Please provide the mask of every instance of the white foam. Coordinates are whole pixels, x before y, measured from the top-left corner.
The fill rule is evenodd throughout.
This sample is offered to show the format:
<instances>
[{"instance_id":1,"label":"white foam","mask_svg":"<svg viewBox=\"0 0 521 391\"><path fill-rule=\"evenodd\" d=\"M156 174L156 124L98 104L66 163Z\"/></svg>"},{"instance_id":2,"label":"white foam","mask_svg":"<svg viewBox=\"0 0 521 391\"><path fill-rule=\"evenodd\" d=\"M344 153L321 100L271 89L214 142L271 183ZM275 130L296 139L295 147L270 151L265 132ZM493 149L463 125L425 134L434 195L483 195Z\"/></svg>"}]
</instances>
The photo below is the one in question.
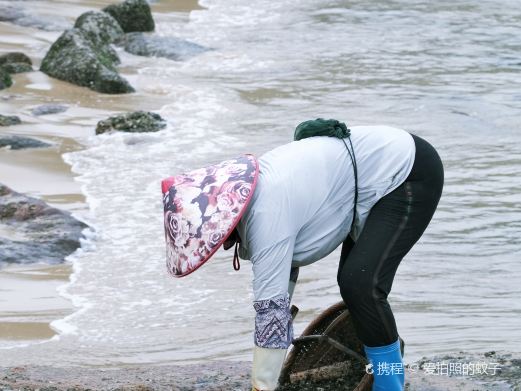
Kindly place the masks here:
<instances>
[{"instance_id":1,"label":"white foam","mask_svg":"<svg viewBox=\"0 0 521 391\"><path fill-rule=\"evenodd\" d=\"M41 345L46 344L50 342L57 341L60 336L56 335L48 339L35 341L34 340L22 341L17 340L17 341L2 340L2 345L0 346L0 350L13 350L26 348L37 345Z\"/></svg>"},{"instance_id":2,"label":"white foam","mask_svg":"<svg viewBox=\"0 0 521 391\"><path fill-rule=\"evenodd\" d=\"M28 84L25 86L27 89L40 90L45 91L50 90L53 88L51 84L45 83L31 83L33 84Z\"/></svg>"},{"instance_id":3,"label":"white foam","mask_svg":"<svg viewBox=\"0 0 521 391\"><path fill-rule=\"evenodd\" d=\"M81 247L72 254L67 257L65 261L72 263L73 272L70 275L68 283L61 285L57 288L58 293L64 298L69 300L77 310L64 318L55 320L50 323L52 329L59 333L57 340L62 335L77 334L78 332L77 326L72 323L73 319L94 304L85 298L78 295L70 294L68 291L69 287L75 284L81 272L81 263L76 261L87 251L95 252L95 241L96 235L95 230L91 227L83 229L82 233L85 238L81 240Z\"/></svg>"},{"instance_id":4,"label":"white foam","mask_svg":"<svg viewBox=\"0 0 521 391\"><path fill-rule=\"evenodd\" d=\"M80 249L67 259L74 265L70 281L59 288L60 294L71 301L76 309L73 314L53 322L51 326L63 336L73 336L88 345L111 341L121 348L136 345L140 351L159 343L170 326L194 325L191 310L206 303L218 290L207 286L213 284L195 279L174 284L166 275L165 269L160 182L162 178L191 167L197 167L211 160L218 160L221 153L229 154L234 148L239 149L243 142L227 131L228 120L234 116L233 105L240 100L237 94L227 89L220 89L192 80L186 68L185 83L163 87L172 98L172 103L160 108L159 113L168 120L168 128L156 133L138 134L116 133L87 137L86 149L65 154L64 159L71 167L90 207L90 213L80 217L94 229L86 232L87 238ZM170 70L148 67L144 75L158 75L168 80L174 77ZM157 330L144 336L138 331L147 329Z\"/></svg>"}]
</instances>

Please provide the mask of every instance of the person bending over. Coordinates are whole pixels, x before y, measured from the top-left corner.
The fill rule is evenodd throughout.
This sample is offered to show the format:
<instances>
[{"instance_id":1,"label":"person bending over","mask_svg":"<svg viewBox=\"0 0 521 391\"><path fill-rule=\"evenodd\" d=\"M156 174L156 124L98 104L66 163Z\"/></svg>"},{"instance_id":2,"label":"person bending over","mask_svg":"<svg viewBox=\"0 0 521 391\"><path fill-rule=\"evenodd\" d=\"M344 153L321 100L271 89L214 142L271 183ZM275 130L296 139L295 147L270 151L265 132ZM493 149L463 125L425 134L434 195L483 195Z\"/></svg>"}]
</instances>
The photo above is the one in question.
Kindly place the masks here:
<instances>
[{"instance_id":1,"label":"person bending over","mask_svg":"<svg viewBox=\"0 0 521 391\"><path fill-rule=\"evenodd\" d=\"M188 275L206 262L223 244L226 250L235 245L234 266L238 267L239 257L252 262L255 321L252 379L253 390L274 390L293 334L290 302L299 268L321 260L342 244L337 279L341 296L351 315L357 335L363 343L367 358L376 369L383 364L402 365L397 325L387 298L400 262L422 235L433 215L441 195L444 178L443 165L437 152L427 141L404 130L386 126L356 126L348 129L339 121L318 119L304 122L297 128L294 141L271 150L258 158L248 155L166 179L162 183L165 211L165 236L167 244L167 263L169 273L177 277ZM404 390L404 370L389 374L374 373L373 391Z\"/></svg>"}]
</instances>

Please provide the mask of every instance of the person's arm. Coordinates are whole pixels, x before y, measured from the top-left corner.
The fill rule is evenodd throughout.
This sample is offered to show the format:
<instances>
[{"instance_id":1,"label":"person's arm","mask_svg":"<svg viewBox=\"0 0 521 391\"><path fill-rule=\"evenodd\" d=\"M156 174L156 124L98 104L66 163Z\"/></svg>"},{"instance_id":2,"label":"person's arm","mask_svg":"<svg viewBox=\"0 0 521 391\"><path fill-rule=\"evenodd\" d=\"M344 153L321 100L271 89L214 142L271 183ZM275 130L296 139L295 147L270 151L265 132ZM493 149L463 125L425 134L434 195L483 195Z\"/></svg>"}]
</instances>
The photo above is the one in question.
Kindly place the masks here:
<instances>
[{"instance_id":1,"label":"person's arm","mask_svg":"<svg viewBox=\"0 0 521 391\"><path fill-rule=\"evenodd\" d=\"M255 302L256 309L255 342L252 371L252 384L255 390L268 391L275 390L287 350L293 338L292 322L289 307L289 294L285 296L281 296L259 302ZM265 308L259 309L264 306Z\"/></svg>"},{"instance_id":2,"label":"person's arm","mask_svg":"<svg viewBox=\"0 0 521 391\"><path fill-rule=\"evenodd\" d=\"M254 279L253 284L255 298L254 307L256 312L255 321L254 346L252 377L253 389L265 391L275 390L287 350L293 339L293 328L290 310L290 296L288 292L294 243L294 237L289 237L268 246L255 253L252 257Z\"/></svg>"}]
</instances>

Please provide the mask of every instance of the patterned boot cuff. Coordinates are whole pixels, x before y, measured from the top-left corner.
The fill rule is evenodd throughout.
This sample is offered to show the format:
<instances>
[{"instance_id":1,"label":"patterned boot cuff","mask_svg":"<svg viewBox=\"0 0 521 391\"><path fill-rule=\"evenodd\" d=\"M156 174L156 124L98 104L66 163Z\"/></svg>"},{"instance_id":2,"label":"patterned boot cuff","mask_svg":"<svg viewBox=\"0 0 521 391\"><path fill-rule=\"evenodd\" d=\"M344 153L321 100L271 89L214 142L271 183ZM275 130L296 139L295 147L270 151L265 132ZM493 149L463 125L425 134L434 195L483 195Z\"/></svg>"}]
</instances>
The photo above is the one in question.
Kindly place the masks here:
<instances>
[{"instance_id":1,"label":"patterned boot cuff","mask_svg":"<svg viewBox=\"0 0 521 391\"><path fill-rule=\"evenodd\" d=\"M293 339L293 332L292 319L290 311L290 302L289 293L265 300L255 301L253 306L256 312L254 341L256 346L264 348L268 348L287 349L290 345Z\"/></svg>"}]
</instances>

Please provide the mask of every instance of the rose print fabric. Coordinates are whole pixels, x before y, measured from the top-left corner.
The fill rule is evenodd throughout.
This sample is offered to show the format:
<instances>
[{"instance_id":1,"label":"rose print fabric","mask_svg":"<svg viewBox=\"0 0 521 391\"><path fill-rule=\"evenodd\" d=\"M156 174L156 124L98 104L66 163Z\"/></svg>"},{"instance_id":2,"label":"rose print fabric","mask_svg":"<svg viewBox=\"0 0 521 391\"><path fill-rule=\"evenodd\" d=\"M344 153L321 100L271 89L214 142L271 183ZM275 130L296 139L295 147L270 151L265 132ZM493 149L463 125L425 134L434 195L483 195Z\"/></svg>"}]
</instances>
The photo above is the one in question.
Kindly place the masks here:
<instances>
[{"instance_id":1,"label":"rose print fabric","mask_svg":"<svg viewBox=\"0 0 521 391\"><path fill-rule=\"evenodd\" d=\"M221 245L238 223L250 200L256 185L258 174L258 164L256 158L252 155L243 155L234 159L162 180L167 267L170 274L175 277L185 276L197 269L209 259Z\"/></svg>"}]
</instances>

